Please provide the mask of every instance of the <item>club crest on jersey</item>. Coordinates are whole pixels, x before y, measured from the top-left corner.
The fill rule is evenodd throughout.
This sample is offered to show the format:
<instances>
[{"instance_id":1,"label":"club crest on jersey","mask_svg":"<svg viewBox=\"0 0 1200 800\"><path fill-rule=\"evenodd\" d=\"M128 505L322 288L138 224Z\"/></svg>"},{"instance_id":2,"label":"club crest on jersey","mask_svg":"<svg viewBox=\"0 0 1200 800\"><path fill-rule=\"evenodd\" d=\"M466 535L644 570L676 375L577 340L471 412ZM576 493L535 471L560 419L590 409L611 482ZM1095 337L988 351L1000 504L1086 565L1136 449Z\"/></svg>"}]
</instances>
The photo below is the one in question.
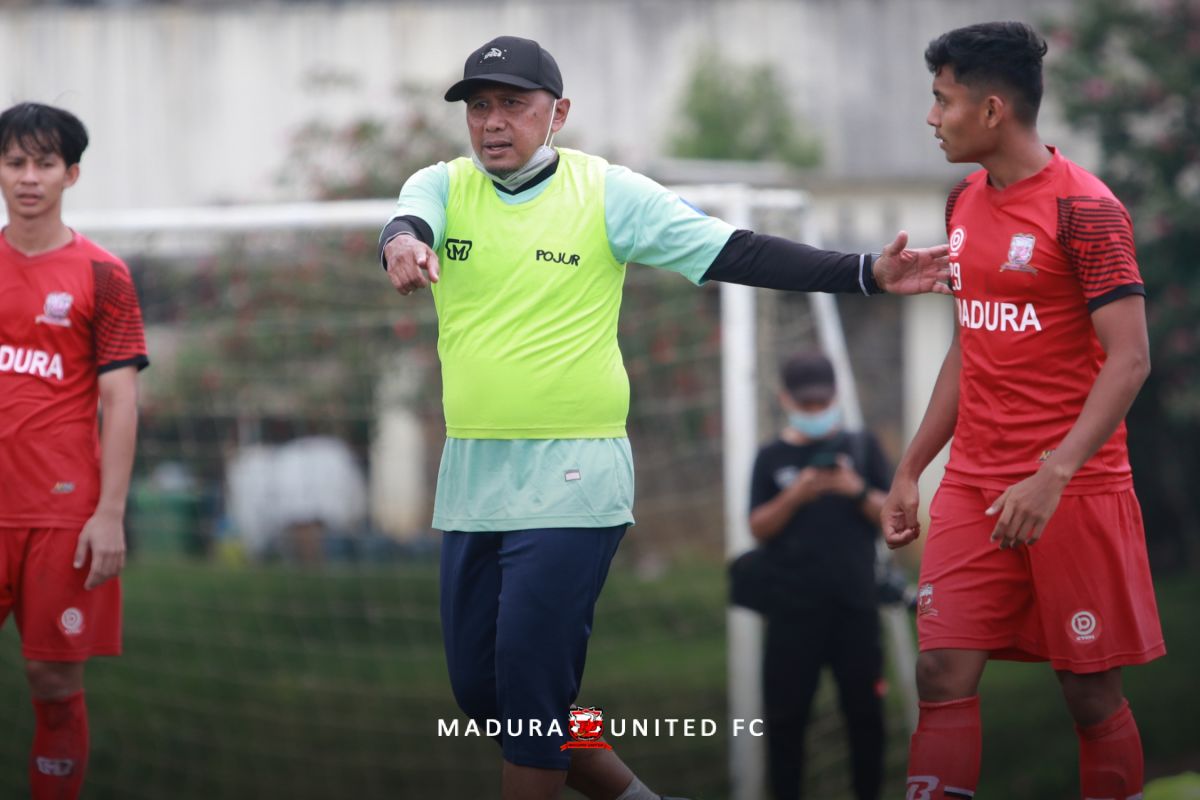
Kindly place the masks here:
<instances>
[{"instance_id":1,"label":"club crest on jersey","mask_svg":"<svg viewBox=\"0 0 1200 800\"><path fill-rule=\"evenodd\" d=\"M919 586L917 609L919 615L924 616L938 616L938 611L933 605L934 600L933 596L934 588L930 582Z\"/></svg>"},{"instance_id":2,"label":"club crest on jersey","mask_svg":"<svg viewBox=\"0 0 1200 800\"><path fill-rule=\"evenodd\" d=\"M1032 234L1021 233L1013 236L1010 243L1006 262L1001 266L1000 271L1014 271L1025 272L1036 275L1038 270L1030 265L1036 244L1036 237Z\"/></svg>"},{"instance_id":3,"label":"club crest on jersey","mask_svg":"<svg viewBox=\"0 0 1200 800\"><path fill-rule=\"evenodd\" d=\"M46 298L42 314L38 315L35 319L35 323L52 325L60 327L70 327L69 313L74 299L71 294L64 292L51 292Z\"/></svg>"}]
</instances>

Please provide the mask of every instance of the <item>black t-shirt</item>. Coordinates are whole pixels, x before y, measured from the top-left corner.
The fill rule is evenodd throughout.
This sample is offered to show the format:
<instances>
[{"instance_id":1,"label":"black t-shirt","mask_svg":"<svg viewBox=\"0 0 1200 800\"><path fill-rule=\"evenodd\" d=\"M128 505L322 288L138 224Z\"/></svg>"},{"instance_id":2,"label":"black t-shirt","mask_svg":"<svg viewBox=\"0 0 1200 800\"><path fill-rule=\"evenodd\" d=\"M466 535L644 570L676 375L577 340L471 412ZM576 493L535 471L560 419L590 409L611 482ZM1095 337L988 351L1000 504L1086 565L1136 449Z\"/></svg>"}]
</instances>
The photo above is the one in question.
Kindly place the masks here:
<instances>
[{"instance_id":1,"label":"black t-shirt","mask_svg":"<svg viewBox=\"0 0 1200 800\"><path fill-rule=\"evenodd\" d=\"M875 540L879 533L878 527L867 519L854 498L829 493L801 506L778 534L761 545L770 555L772 562L794 572L796 593L816 607L829 601L856 607L870 607L876 604L875 571ZM750 504L753 509L773 499L793 480L801 469L812 464L831 463L837 454L846 454L869 487L887 491L891 480L891 468L875 437L868 432L836 434L827 439L796 446L779 439L762 447L756 458L753 471Z\"/></svg>"}]
</instances>

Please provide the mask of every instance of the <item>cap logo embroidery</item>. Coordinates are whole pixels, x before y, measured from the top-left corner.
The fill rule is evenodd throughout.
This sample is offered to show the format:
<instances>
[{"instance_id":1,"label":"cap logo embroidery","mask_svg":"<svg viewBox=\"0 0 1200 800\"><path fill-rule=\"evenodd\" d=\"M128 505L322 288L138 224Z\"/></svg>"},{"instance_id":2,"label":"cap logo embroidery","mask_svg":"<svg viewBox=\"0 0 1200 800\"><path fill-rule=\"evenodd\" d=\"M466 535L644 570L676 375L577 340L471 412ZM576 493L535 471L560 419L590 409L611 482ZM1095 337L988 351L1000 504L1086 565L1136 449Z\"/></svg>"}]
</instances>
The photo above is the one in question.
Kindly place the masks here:
<instances>
[{"instance_id":1,"label":"cap logo embroidery","mask_svg":"<svg viewBox=\"0 0 1200 800\"><path fill-rule=\"evenodd\" d=\"M497 47L493 47L481 56L480 61L481 63L497 58L504 60L505 56L503 51Z\"/></svg>"}]
</instances>

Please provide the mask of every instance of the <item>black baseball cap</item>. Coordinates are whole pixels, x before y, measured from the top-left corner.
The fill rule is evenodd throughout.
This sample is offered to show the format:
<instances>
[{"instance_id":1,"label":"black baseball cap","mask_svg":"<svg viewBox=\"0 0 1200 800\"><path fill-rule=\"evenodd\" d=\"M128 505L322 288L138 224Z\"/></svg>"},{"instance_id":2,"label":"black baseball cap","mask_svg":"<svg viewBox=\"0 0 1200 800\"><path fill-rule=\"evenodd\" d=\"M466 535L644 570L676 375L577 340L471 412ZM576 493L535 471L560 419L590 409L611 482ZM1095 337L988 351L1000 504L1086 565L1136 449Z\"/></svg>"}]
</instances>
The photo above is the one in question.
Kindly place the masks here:
<instances>
[{"instance_id":1,"label":"black baseball cap","mask_svg":"<svg viewBox=\"0 0 1200 800\"><path fill-rule=\"evenodd\" d=\"M553 57L535 41L513 36L501 36L493 39L471 53L464 65L463 79L454 84L445 94L445 100L451 102L465 100L474 85L484 82L501 83L525 89L545 89L558 98L563 97L563 83L559 68Z\"/></svg>"},{"instance_id":2,"label":"black baseball cap","mask_svg":"<svg viewBox=\"0 0 1200 800\"><path fill-rule=\"evenodd\" d=\"M792 356L783 365L781 372L782 381L789 394L798 402L826 402L834 397L836 384L833 365L826 356L818 352L803 352Z\"/></svg>"}]
</instances>

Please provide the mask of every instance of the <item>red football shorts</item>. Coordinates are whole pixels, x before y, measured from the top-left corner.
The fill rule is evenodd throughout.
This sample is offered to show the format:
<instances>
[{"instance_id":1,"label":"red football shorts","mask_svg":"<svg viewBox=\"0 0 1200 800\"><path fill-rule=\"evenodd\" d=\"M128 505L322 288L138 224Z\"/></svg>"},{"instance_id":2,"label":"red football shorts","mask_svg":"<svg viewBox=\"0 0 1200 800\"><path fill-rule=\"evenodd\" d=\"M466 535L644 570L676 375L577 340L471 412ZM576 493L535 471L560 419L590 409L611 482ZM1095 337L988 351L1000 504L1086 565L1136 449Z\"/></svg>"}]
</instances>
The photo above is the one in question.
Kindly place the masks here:
<instances>
[{"instance_id":1,"label":"red football shorts","mask_svg":"<svg viewBox=\"0 0 1200 800\"><path fill-rule=\"evenodd\" d=\"M89 591L83 588L90 566L90 559L80 570L72 567L79 531L71 529L42 529L0 528L0 626L13 612L22 640L22 651L25 659L53 661L82 661L94 656L119 654L121 647L121 595L119 579L114 578Z\"/></svg>"},{"instance_id":2,"label":"red football shorts","mask_svg":"<svg viewBox=\"0 0 1200 800\"><path fill-rule=\"evenodd\" d=\"M1086 674L1146 662L1166 654L1147 558L1140 507L1132 489L1106 494L1064 495L1040 539L1033 545L1004 550L989 539L997 520L984 513L1001 492L944 481L932 501L930 531L922 559L918 597L917 623L921 651L948 648L990 651L991 658L1050 661L1054 669Z\"/></svg>"}]
</instances>

